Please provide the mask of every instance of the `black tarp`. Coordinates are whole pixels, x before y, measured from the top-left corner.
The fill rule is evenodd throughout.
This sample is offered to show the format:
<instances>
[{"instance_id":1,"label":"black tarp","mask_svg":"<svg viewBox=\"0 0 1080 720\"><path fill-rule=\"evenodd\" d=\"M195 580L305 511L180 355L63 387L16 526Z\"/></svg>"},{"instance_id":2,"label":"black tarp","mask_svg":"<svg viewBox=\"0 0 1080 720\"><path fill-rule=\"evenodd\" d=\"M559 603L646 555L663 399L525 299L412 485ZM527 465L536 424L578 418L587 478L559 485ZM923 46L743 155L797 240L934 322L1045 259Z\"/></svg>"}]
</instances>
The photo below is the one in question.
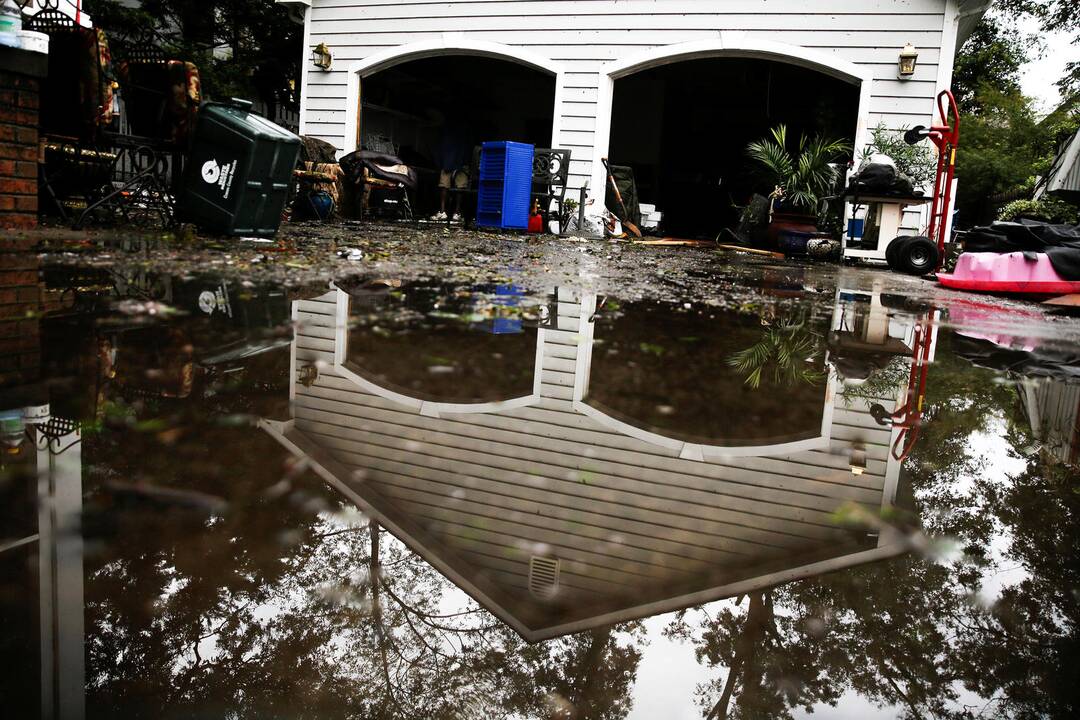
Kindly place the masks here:
<instances>
[{"instance_id":1,"label":"black tarp","mask_svg":"<svg viewBox=\"0 0 1080 720\"><path fill-rule=\"evenodd\" d=\"M913 180L908 176L898 171L894 166L881 163L867 163L851 179L845 194L852 196L866 195L887 196L893 196L905 198L914 197L921 197L921 193L916 194Z\"/></svg>"},{"instance_id":2,"label":"black tarp","mask_svg":"<svg viewBox=\"0 0 1080 720\"><path fill-rule=\"evenodd\" d=\"M344 171L348 180L355 184L361 179L363 170L367 169L371 176L384 180L401 183L410 190L415 190L417 185L416 171L403 163L402 159L396 156L367 150L359 150L348 154L341 158L339 163ZM400 168L404 172L397 172Z\"/></svg>"},{"instance_id":3,"label":"black tarp","mask_svg":"<svg viewBox=\"0 0 1080 720\"><path fill-rule=\"evenodd\" d=\"M957 332L952 341L952 346L955 353L977 366L1001 372L1011 372L1030 377L1043 377L1071 383L1080 383L1080 352L1055 348L1014 349L1001 346L985 339L969 337Z\"/></svg>"},{"instance_id":4,"label":"black tarp","mask_svg":"<svg viewBox=\"0 0 1080 720\"><path fill-rule=\"evenodd\" d=\"M965 252L985 252L1008 253L1014 252L1037 253L1046 253L1056 272L1066 280L1080 282L1080 226L1053 224L1030 220L1022 220L1018 222L994 222L989 226L975 227L965 235L964 248Z\"/></svg>"}]
</instances>

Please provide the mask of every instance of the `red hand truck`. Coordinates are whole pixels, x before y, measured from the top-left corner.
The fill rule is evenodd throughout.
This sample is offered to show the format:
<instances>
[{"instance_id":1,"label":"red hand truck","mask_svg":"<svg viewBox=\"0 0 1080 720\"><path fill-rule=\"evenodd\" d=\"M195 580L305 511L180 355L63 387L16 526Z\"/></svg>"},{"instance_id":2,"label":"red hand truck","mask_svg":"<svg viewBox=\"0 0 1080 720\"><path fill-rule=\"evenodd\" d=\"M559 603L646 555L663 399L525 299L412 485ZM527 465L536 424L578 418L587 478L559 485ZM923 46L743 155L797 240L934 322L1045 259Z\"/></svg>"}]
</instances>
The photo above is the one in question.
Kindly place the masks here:
<instances>
[{"instance_id":1,"label":"red hand truck","mask_svg":"<svg viewBox=\"0 0 1080 720\"><path fill-rule=\"evenodd\" d=\"M951 210L953 183L955 172L956 151L959 143L960 115L954 96L950 90L943 90L937 97L940 124L927 128L923 126L916 126L906 132L904 138L907 143L913 145L927 138L936 146L939 151L933 198L931 208L927 236L938 245L938 262L935 270L939 270L945 261L945 245L949 226L948 215Z\"/></svg>"}]
</instances>

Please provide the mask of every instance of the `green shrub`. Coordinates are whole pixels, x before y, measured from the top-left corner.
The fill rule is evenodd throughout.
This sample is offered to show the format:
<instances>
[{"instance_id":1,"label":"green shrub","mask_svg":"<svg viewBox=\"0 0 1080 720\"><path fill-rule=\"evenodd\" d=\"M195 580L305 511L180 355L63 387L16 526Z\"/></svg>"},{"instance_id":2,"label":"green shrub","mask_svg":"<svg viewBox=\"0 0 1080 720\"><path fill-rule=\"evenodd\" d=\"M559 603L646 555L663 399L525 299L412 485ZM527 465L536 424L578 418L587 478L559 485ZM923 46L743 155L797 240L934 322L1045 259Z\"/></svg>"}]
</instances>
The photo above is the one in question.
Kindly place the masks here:
<instances>
[{"instance_id":1,"label":"green shrub","mask_svg":"<svg viewBox=\"0 0 1080 720\"><path fill-rule=\"evenodd\" d=\"M1023 218L1055 223L1075 225L1078 221L1078 212L1077 207L1059 199L1044 199L1035 200L1016 200L1004 206L999 214L998 219L1004 221L1013 221Z\"/></svg>"},{"instance_id":2,"label":"green shrub","mask_svg":"<svg viewBox=\"0 0 1080 720\"><path fill-rule=\"evenodd\" d=\"M930 189L936 175L938 161L936 151L928 140L912 146L906 143L903 137L908 128L906 126L898 130L890 130L882 123L871 130L871 142L865 147L865 156L878 153L891 157L900 172L912 178L916 188Z\"/></svg>"}]
</instances>

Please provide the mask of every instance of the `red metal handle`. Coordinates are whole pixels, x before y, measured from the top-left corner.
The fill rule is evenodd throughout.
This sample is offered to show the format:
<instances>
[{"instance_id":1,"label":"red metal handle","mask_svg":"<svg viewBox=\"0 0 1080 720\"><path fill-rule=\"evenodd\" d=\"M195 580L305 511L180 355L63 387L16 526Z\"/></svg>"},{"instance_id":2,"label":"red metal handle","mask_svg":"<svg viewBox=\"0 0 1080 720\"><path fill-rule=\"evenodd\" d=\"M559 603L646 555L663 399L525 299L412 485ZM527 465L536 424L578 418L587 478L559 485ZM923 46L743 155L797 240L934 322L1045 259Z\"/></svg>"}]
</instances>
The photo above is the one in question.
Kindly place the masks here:
<instances>
[{"instance_id":1,"label":"red metal handle","mask_svg":"<svg viewBox=\"0 0 1080 720\"><path fill-rule=\"evenodd\" d=\"M940 92L937 98L937 104L942 125L939 129L943 134L950 145L954 146L958 144L960 125L960 113L954 96L951 90L947 89Z\"/></svg>"}]
</instances>

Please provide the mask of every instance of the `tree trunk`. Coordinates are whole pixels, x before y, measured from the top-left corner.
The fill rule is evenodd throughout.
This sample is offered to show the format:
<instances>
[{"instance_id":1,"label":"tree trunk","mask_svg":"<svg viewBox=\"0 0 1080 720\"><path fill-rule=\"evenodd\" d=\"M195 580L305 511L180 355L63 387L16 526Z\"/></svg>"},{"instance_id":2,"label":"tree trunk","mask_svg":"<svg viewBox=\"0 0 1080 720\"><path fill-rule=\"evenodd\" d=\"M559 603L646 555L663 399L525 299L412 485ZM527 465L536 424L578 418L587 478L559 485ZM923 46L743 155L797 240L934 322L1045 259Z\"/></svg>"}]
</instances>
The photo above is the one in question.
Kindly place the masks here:
<instances>
[{"instance_id":1,"label":"tree trunk","mask_svg":"<svg viewBox=\"0 0 1080 720\"><path fill-rule=\"evenodd\" d=\"M594 715L596 677L602 667L606 654L606 649L611 633L610 627L591 631L590 636L590 643L582 659L574 680L574 688L570 700L574 707L573 716L574 720L590 720Z\"/></svg>"},{"instance_id":2,"label":"tree trunk","mask_svg":"<svg viewBox=\"0 0 1080 720\"><path fill-rule=\"evenodd\" d=\"M384 626L380 592L381 572L380 549L380 526L373 520L369 523L370 541L369 580L371 589L371 614L376 636L385 687L385 695L390 711L384 714L388 717L394 717L397 704L393 692L392 683L389 672L387 647L388 643L387 634Z\"/></svg>"},{"instance_id":3,"label":"tree trunk","mask_svg":"<svg viewBox=\"0 0 1080 720\"><path fill-rule=\"evenodd\" d=\"M755 666L754 662L758 649L766 635L773 618L771 597L766 601L763 593L754 593L749 596L750 602L746 619L736 644L735 654L722 695L706 716L707 720L726 720L731 699L736 682L741 677L753 672L750 684L760 684L762 668ZM747 678L743 677L744 690L747 685Z\"/></svg>"}]
</instances>

